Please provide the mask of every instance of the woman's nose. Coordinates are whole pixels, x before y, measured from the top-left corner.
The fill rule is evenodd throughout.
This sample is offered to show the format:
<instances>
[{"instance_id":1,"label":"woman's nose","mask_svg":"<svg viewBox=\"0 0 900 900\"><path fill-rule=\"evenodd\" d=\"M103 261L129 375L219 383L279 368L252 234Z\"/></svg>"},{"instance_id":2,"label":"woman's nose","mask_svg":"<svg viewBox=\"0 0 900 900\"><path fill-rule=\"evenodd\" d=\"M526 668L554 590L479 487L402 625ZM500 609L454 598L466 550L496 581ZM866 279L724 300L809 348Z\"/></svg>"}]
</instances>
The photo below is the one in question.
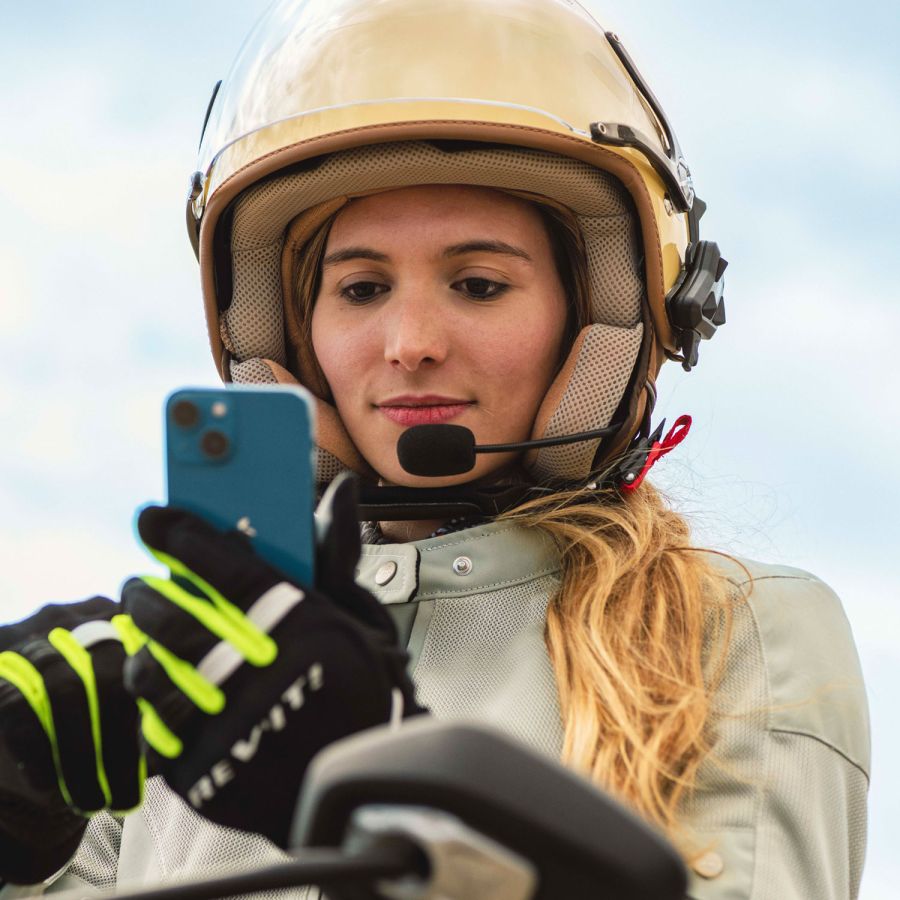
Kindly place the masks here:
<instances>
[{"instance_id":1,"label":"woman's nose","mask_svg":"<svg viewBox=\"0 0 900 900\"><path fill-rule=\"evenodd\" d=\"M384 326L385 360L394 367L414 372L424 365L433 365L443 362L447 354L446 331L440 318L438 309L426 292L418 292L413 296L393 296L387 306Z\"/></svg>"}]
</instances>

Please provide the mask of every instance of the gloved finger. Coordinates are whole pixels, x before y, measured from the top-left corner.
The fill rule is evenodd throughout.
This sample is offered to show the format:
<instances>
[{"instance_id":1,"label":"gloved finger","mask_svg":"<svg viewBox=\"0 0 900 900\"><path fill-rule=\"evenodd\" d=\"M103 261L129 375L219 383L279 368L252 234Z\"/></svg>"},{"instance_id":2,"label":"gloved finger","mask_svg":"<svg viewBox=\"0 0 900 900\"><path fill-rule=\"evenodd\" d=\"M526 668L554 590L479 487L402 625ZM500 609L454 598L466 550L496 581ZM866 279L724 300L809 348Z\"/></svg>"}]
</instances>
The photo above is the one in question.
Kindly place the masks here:
<instances>
[{"instance_id":1,"label":"gloved finger","mask_svg":"<svg viewBox=\"0 0 900 900\"><path fill-rule=\"evenodd\" d=\"M298 632L294 614L306 596L302 590L286 582L274 586L254 603L241 623L227 622L229 632L221 639L202 626L194 617L139 579L132 579L123 590L123 606L127 614L116 618L117 625L132 632L126 669L126 685L130 693L151 703L169 729L177 733L181 723L194 707L209 715L216 715L224 707L225 696L221 687L246 661L258 667L269 666L278 655L278 643L262 629L288 629L287 633L296 639ZM316 605L323 601L314 596L310 600ZM180 590L170 584L167 591ZM217 628L223 623L215 621L212 626ZM192 597L192 602L204 603Z\"/></svg>"},{"instance_id":2,"label":"gloved finger","mask_svg":"<svg viewBox=\"0 0 900 900\"><path fill-rule=\"evenodd\" d=\"M210 627L215 627L214 609L210 607L205 622L181 607L140 578L131 578L122 588L122 605L124 613L130 616L135 625L144 635L165 647L181 659L196 665L221 639L221 635L213 632Z\"/></svg>"},{"instance_id":3,"label":"gloved finger","mask_svg":"<svg viewBox=\"0 0 900 900\"><path fill-rule=\"evenodd\" d=\"M289 582L280 581L263 591L261 595L246 601L246 612L220 596L211 600L198 597L174 581L147 576L142 579L132 579L123 587L123 606L127 613L136 613L135 625L159 645L173 652L181 659L197 665L221 644L226 644L217 653L237 657L237 663L247 661L256 666L270 665L277 653L277 645L266 632L304 598L304 592Z\"/></svg>"},{"instance_id":4,"label":"gloved finger","mask_svg":"<svg viewBox=\"0 0 900 900\"><path fill-rule=\"evenodd\" d=\"M200 710L214 716L225 706L224 695L211 689L198 698L197 692L186 692L174 683L170 673L147 645L126 661L124 669L124 682L126 690L135 698L140 698L145 721L143 722L145 739L157 752L166 753L166 747L172 747L172 736L180 738L184 723L189 720Z\"/></svg>"},{"instance_id":5,"label":"gloved finger","mask_svg":"<svg viewBox=\"0 0 900 900\"><path fill-rule=\"evenodd\" d=\"M51 714L49 721L51 746L55 743L57 750L54 761L60 791L66 803L81 812L91 812L105 808L107 799L98 777L95 741L92 726L90 706L84 683L61 652L46 639L41 638L30 642L18 649L19 654L33 665L43 680Z\"/></svg>"},{"instance_id":6,"label":"gloved finger","mask_svg":"<svg viewBox=\"0 0 900 900\"><path fill-rule=\"evenodd\" d=\"M83 622L110 618L117 612L117 604L104 597L97 596L80 602L68 604L48 604L24 620L0 627L0 651L20 645L31 639L46 636L55 627L63 627L71 630Z\"/></svg>"},{"instance_id":7,"label":"gloved finger","mask_svg":"<svg viewBox=\"0 0 900 900\"><path fill-rule=\"evenodd\" d=\"M14 793L44 796L62 802L52 745L41 715L35 709L45 697L35 696L42 691L37 685L30 692L26 682L32 673L22 668L31 664L18 653L5 650L0 656L0 711L3 739L0 743L0 782ZM30 693L31 703L25 698Z\"/></svg>"},{"instance_id":8,"label":"gloved finger","mask_svg":"<svg viewBox=\"0 0 900 900\"><path fill-rule=\"evenodd\" d=\"M134 699L127 691L124 683L123 668L126 657L121 641L114 639L107 633L98 633L95 643L87 643L83 637L82 642L90 649L96 677L98 705L100 713L101 750L109 791L109 807L116 812L125 812L138 806L142 803L146 768L140 737L138 708Z\"/></svg>"},{"instance_id":9,"label":"gloved finger","mask_svg":"<svg viewBox=\"0 0 900 900\"><path fill-rule=\"evenodd\" d=\"M220 532L189 511L166 507L146 507L139 515L137 525L141 538L156 558L169 567L175 580L183 579L196 591L224 609L232 605L244 610L268 588L285 578L255 554L246 537L237 531Z\"/></svg>"},{"instance_id":10,"label":"gloved finger","mask_svg":"<svg viewBox=\"0 0 900 900\"><path fill-rule=\"evenodd\" d=\"M147 637L126 613L114 619L114 624L122 635L129 658L125 663L124 678L126 688L132 696L158 704L166 701L169 696L180 694L200 709L211 714L217 714L225 704L224 693L205 673L188 661L181 658L166 647ZM232 646L220 641L217 647L224 646L228 651L237 655ZM140 680L147 677L144 673L152 673L152 681ZM218 656L215 649L203 659Z\"/></svg>"},{"instance_id":11,"label":"gloved finger","mask_svg":"<svg viewBox=\"0 0 900 900\"><path fill-rule=\"evenodd\" d=\"M138 734L136 704L125 690L122 674L125 653L120 636L107 620L83 623L71 631L59 628L50 631L48 642L65 661L72 673L63 680L70 696L59 693L48 682L48 691L53 705L60 770L73 805L86 813L104 808L125 811L141 803L145 771Z\"/></svg>"}]
</instances>

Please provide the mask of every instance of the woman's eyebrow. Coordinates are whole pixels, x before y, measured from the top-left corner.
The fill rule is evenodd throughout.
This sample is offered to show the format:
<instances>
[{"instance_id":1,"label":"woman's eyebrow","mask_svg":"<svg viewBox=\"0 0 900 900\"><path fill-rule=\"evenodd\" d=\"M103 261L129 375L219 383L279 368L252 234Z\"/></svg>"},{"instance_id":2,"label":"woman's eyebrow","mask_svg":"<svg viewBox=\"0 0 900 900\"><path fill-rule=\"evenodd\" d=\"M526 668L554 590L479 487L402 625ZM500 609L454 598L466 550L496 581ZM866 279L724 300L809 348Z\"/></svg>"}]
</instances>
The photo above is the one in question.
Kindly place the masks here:
<instances>
[{"instance_id":1,"label":"woman's eyebrow","mask_svg":"<svg viewBox=\"0 0 900 900\"><path fill-rule=\"evenodd\" d=\"M371 249L363 247L349 247L329 253L323 260L323 267L327 267L342 262L354 259L366 259L379 262L388 262L389 258L387 255Z\"/></svg>"},{"instance_id":2,"label":"woman's eyebrow","mask_svg":"<svg viewBox=\"0 0 900 900\"><path fill-rule=\"evenodd\" d=\"M443 252L443 257L451 257L474 252L485 252L513 256L531 262L533 258L523 249L499 240L472 240L447 247Z\"/></svg>"}]
</instances>

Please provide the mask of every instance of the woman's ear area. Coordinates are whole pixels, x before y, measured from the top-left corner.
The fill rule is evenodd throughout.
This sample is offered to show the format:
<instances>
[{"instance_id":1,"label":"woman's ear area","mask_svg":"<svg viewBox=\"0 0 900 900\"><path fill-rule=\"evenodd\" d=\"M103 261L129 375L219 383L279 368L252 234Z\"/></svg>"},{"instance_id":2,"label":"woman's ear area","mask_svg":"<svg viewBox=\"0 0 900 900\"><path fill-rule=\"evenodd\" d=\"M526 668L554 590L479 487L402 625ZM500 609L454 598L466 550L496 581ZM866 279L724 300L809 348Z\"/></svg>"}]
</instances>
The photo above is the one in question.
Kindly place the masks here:
<instances>
[{"instance_id":1,"label":"woman's ear area","mask_svg":"<svg viewBox=\"0 0 900 900\"><path fill-rule=\"evenodd\" d=\"M320 204L301 213L290 222L286 230L282 255L281 272L286 356L288 367L303 385L319 398L331 403L331 391L313 350L311 336L311 320L320 278L321 264L331 227L340 210L349 202L349 197L342 196Z\"/></svg>"}]
</instances>

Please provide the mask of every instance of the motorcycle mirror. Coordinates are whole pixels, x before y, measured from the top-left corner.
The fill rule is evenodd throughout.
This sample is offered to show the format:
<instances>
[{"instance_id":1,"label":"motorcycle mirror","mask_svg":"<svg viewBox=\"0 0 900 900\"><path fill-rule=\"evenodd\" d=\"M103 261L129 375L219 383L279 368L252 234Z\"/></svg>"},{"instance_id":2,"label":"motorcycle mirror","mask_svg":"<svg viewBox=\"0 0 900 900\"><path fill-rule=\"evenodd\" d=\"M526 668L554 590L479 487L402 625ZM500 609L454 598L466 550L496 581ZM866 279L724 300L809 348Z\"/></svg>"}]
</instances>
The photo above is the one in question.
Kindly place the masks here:
<instances>
[{"instance_id":1,"label":"motorcycle mirror","mask_svg":"<svg viewBox=\"0 0 900 900\"><path fill-rule=\"evenodd\" d=\"M343 893L337 884L328 893L336 900L364 897L488 897L500 900L587 900L601 894L607 900L632 900L649 896L661 900L683 900L687 887L686 871L677 852L662 836L615 800L559 763L484 725L450 723L424 717L404 723L402 729L375 728L339 741L322 751L307 770L292 832L292 846L310 848L343 846L346 851L366 852L399 839L413 842L422 853L424 875L411 875L392 883L380 882L378 893Z\"/></svg>"}]
</instances>

